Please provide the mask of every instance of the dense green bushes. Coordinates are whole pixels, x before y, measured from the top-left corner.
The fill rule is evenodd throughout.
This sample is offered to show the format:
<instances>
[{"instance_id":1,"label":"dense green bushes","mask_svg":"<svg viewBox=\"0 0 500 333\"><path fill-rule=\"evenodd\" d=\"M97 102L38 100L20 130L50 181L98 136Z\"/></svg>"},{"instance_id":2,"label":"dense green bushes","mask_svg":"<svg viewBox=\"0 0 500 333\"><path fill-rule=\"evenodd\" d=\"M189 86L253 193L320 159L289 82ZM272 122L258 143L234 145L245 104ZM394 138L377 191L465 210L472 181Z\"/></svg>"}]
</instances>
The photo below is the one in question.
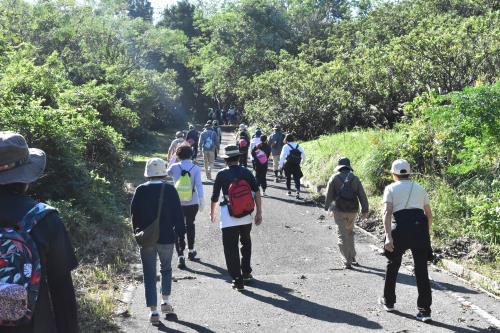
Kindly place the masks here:
<instances>
[{"instance_id":1,"label":"dense green bushes","mask_svg":"<svg viewBox=\"0 0 500 333\"><path fill-rule=\"evenodd\" d=\"M434 235L440 238L447 239L468 235L485 242L499 244L500 236L500 136L500 82L493 85L480 86L442 96L437 96L430 94L420 97L405 106L405 113L414 117L400 124L393 130L380 130L358 131L326 136L304 144L305 149L309 152L310 157L306 162L305 170L311 180L318 184L324 184L331 173L338 157L345 154L352 159L355 170L373 194L380 195L384 187L391 182L390 167L393 160L400 157L409 160L418 179L430 191L435 217Z\"/></svg>"}]
</instances>

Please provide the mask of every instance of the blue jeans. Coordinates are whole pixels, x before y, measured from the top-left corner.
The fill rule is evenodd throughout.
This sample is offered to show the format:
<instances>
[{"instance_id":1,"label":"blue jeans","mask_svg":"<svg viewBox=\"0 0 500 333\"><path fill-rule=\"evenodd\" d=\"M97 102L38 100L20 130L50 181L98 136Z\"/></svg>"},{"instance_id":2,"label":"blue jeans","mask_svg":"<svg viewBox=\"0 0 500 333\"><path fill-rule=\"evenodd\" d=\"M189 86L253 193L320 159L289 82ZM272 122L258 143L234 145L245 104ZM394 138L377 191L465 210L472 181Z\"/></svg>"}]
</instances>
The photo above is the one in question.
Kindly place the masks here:
<instances>
[{"instance_id":1,"label":"blue jeans","mask_svg":"<svg viewBox=\"0 0 500 333\"><path fill-rule=\"evenodd\" d=\"M156 271L157 273L157 253L160 259L161 285L161 295L171 295L172 275L171 261L174 247L174 243L171 244L155 244L157 246L141 248L140 253L143 269L143 278L145 290L146 303L147 307L157 306Z\"/></svg>"}]
</instances>

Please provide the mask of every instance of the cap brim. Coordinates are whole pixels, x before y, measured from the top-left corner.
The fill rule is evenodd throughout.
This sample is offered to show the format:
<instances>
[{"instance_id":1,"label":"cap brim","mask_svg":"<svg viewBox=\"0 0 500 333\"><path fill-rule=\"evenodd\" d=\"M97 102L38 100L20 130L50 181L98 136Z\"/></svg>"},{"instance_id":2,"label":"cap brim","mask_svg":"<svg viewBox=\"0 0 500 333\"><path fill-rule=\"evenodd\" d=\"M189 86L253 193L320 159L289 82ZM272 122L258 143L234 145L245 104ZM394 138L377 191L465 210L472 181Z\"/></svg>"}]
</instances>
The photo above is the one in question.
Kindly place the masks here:
<instances>
[{"instance_id":1,"label":"cap brim","mask_svg":"<svg viewBox=\"0 0 500 333\"><path fill-rule=\"evenodd\" d=\"M354 169L350 166L346 165L339 165L333 170L336 172L340 171L339 170L343 168L347 168L351 170L352 172L353 170Z\"/></svg>"},{"instance_id":2,"label":"cap brim","mask_svg":"<svg viewBox=\"0 0 500 333\"><path fill-rule=\"evenodd\" d=\"M28 161L24 164L11 170L0 172L0 185L3 185L15 183L27 183L25 184L33 183L43 175L46 165L46 155L42 150L34 148L30 148Z\"/></svg>"},{"instance_id":3,"label":"cap brim","mask_svg":"<svg viewBox=\"0 0 500 333\"><path fill-rule=\"evenodd\" d=\"M234 157L243 155L243 153L235 153L233 154L228 155L226 154L221 155L221 158L226 159Z\"/></svg>"}]
</instances>

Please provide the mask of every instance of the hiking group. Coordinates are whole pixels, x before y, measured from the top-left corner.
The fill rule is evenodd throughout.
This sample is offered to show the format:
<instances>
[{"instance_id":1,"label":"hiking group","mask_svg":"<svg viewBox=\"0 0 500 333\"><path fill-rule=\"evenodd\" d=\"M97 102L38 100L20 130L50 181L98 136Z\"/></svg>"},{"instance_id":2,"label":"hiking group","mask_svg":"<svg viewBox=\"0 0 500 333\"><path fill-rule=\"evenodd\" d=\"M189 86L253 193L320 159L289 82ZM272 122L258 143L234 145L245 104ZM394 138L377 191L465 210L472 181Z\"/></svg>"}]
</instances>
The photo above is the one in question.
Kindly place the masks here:
<instances>
[{"instance_id":1,"label":"hiking group","mask_svg":"<svg viewBox=\"0 0 500 333\"><path fill-rule=\"evenodd\" d=\"M178 256L177 268L186 269L185 251L187 245L187 260L198 260L195 248L195 222L197 214L205 209L205 199L201 169L198 165L197 155L202 153L206 180L212 185L209 210L211 223L219 222L226 265L235 290L241 291L253 280L251 263L252 247L251 231L253 223L258 226L263 220L262 197L266 197L268 166L272 158L272 169L275 183L285 178L287 196L292 196L291 184L294 180L296 198L301 199L302 164L305 158L304 150L296 141L293 134L284 134L277 125L269 137L257 128L252 138L244 124L240 125L233 144L226 145L221 153L222 134L217 121L209 121L200 134L192 124L187 132L179 131L168 150L166 163L162 158L151 158L146 162L144 176L147 181L137 187L131 203L130 212L134 236L140 250L146 301L150 322L155 325L160 324L160 313L169 314L174 312L170 297L172 289L172 261L174 249ZM70 239L56 209L34 200L26 194L29 186L43 174L45 165L45 154L40 150L29 148L24 138L18 133L0 131L0 332L77 332L77 308L71 274L78 264ZM394 182L385 188L383 218L385 233L384 251L388 260L383 295L378 301L386 311L394 311L396 279L403 254L410 249L413 255L418 292L418 320L429 321L431 312L431 290L427 269L427 259L432 256L429 235L432 219L428 195L422 187L410 179L410 166L406 160L395 160L391 169ZM354 224L361 206L361 214L366 216L369 210L367 197L360 180L354 173L349 158L340 158L329 181L326 193L325 208L338 226L338 244L344 268L349 269L357 265L354 238ZM217 153L227 166L211 178ZM160 311L158 311L157 258L160 262ZM251 173L247 162L250 157L255 174ZM172 186L165 180L171 178Z\"/></svg>"}]
</instances>

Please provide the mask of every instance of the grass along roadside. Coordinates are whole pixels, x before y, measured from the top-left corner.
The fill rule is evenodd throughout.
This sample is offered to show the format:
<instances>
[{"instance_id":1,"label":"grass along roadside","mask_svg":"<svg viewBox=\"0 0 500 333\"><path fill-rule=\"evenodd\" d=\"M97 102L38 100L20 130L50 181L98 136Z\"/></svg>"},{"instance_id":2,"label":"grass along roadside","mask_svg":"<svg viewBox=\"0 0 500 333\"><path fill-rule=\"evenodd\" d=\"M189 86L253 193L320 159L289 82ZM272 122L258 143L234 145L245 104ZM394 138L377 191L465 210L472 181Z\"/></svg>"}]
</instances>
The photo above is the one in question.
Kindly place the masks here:
<instances>
[{"instance_id":1,"label":"grass along roadside","mask_svg":"<svg viewBox=\"0 0 500 333\"><path fill-rule=\"evenodd\" d=\"M366 189L369 196L371 211L369 219L360 221L359 225L372 232L380 233L382 228L381 211L382 194L380 188L391 181L390 172L390 162L394 159L400 157L397 152L390 152L385 148L393 143L396 148L398 142L404 142L405 136L401 131L393 130L378 130L372 129L326 135L312 141L301 143L307 155L304 165L304 172L306 180L314 188L324 188L333 171L339 157L346 156L350 158L356 175L360 177ZM436 176L422 175L416 175L417 180L429 191L434 212L433 243L438 253L444 257L452 260L495 281L500 281L500 248L498 244L482 242L475 238L473 233L467 233L467 226L464 226L466 215L461 219L457 218L463 211L461 193L456 191L442 179Z\"/></svg>"}]
</instances>

